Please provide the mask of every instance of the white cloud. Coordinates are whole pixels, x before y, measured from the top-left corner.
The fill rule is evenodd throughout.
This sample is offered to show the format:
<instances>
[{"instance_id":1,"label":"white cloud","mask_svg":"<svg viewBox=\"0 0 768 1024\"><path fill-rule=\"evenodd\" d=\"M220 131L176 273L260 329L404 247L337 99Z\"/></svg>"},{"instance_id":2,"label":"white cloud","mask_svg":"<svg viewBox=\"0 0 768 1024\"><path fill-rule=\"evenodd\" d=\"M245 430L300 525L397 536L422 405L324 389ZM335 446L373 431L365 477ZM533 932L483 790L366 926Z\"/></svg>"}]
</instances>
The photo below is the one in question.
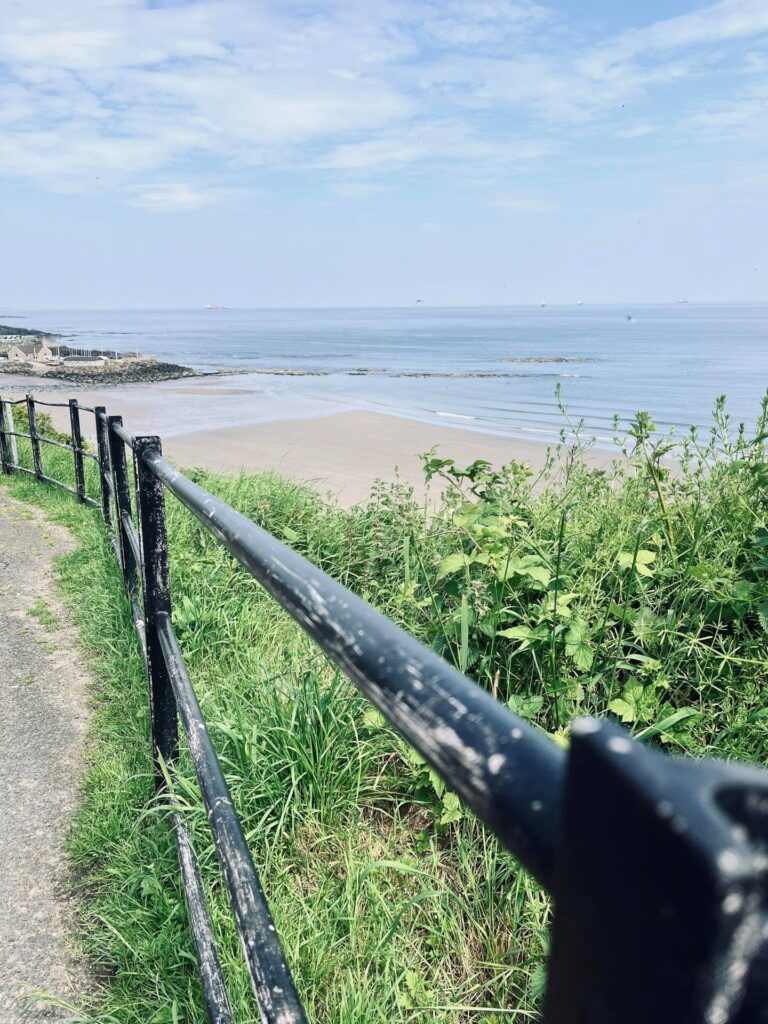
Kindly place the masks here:
<instances>
[{"instance_id":1,"label":"white cloud","mask_svg":"<svg viewBox=\"0 0 768 1024\"><path fill-rule=\"evenodd\" d=\"M616 138L631 139L643 138L655 133L657 130L656 126L649 124L637 124L616 132Z\"/></svg>"},{"instance_id":2,"label":"white cloud","mask_svg":"<svg viewBox=\"0 0 768 1024\"><path fill-rule=\"evenodd\" d=\"M581 66L591 76L604 76L612 67L631 59L665 51L709 44L717 44L768 32L768 4L763 0L721 0L688 14L662 20L642 28L628 30L591 51Z\"/></svg>"},{"instance_id":3,"label":"white cloud","mask_svg":"<svg viewBox=\"0 0 768 1024\"><path fill-rule=\"evenodd\" d=\"M163 182L134 186L129 191L131 205L147 210L169 212L198 209L230 198L241 197L248 194L245 189L229 187L203 187L183 182Z\"/></svg>"},{"instance_id":4,"label":"white cloud","mask_svg":"<svg viewBox=\"0 0 768 1024\"><path fill-rule=\"evenodd\" d=\"M653 131L644 113L630 111L654 92L694 80L703 66L727 66L729 44L742 40L741 73L758 74L766 59L759 45L768 28L767 0L720 0L690 13L623 32L596 45L576 45L575 34L545 5L528 0L333 0L310 5L297 0L171 0L150 6L143 0L0 0L0 173L34 179L47 188L89 191L96 182L150 208L193 208L216 195L216 181L235 180L248 189L261 168L305 169L339 175L342 189L351 171L359 188L365 175L391 173L406 167L462 163L470 170L531 167L587 125L606 128L606 138L641 138ZM763 134L763 99L758 92L721 97L687 113L684 130L706 135L732 127L744 137ZM191 185L150 185L167 193L134 191L148 177Z\"/></svg>"},{"instance_id":5,"label":"white cloud","mask_svg":"<svg viewBox=\"0 0 768 1024\"><path fill-rule=\"evenodd\" d=\"M678 126L684 132L707 138L713 141L734 141L738 139L765 141L768 122L768 85L761 83L747 89L734 98L709 105L702 110L683 119Z\"/></svg>"},{"instance_id":6,"label":"white cloud","mask_svg":"<svg viewBox=\"0 0 768 1024\"><path fill-rule=\"evenodd\" d=\"M337 147L316 162L317 168L345 170L383 169L418 163L470 162L527 165L552 152L554 147L550 141L485 138L472 131L459 121L416 123L407 128L401 128L395 133L380 133L366 141L349 143Z\"/></svg>"},{"instance_id":7,"label":"white cloud","mask_svg":"<svg viewBox=\"0 0 768 1024\"><path fill-rule=\"evenodd\" d=\"M552 201L533 196L509 194L498 197L492 201L491 206L513 214L545 214L553 212L557 207Z\"/></svg>"},{"instance_id":8,"label":"white cloud","mask_svg":"<svg viewBox=\"0 0 768 1024\"><path fill-rule=\"evenodd\" d=\"M437 4L424 5L419 12L424 18L424 28L435 40L450 47L469 48L491 45L495 50L512 36L548 21L552 15L548 9L538 3L501 0L441 0Z\"/></svg>"},{"instance_id":9,"label":"white cloud","mask_svg":"<svg viewBox=\"0 0 768 1024\"><path fill-rule=\"evenodd\" d=\"M332 186L332 190L335 194L345 198L356 199L366 199L373 195L390 192L392 190L392 186L382 182L370 181L348 180L350 181L336 181Z\"/></svg>"}]
</instances>

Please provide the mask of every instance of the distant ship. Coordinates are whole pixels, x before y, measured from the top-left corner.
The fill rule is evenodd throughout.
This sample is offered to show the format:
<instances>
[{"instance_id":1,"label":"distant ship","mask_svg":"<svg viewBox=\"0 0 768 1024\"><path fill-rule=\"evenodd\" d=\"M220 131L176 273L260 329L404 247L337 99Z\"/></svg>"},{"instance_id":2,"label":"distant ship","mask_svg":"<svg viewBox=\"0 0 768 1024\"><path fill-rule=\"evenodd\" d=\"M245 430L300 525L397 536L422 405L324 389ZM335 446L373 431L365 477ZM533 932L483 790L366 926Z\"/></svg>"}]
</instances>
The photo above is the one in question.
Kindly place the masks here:
<instances>
[{"instance_id":1,"label":"distant ship","mask_svg":"<svg viewBox=\"0 0 768 1024\"><path fill-rule=\"evenodd\" d=\"M584 304L583 301L584 300L578 300L576 304L580 306Z\"/></svg>"},{"instance_id":2,"label":"distant ship","mask_svg":"<svg viewBox=\"0 0 768 1024\"><path fill-rule=\"evenodd\" d=\"M543 299L539 304L540 308L546 308L546 303Z\"/></svg>"},{"instance_id":3,"label":"distant ship","mask_svg":"<svg viewBox=\"0 0 768 1024\"><path fill-rule=\"evenodd\" d=\"M229 308L225 305L215 304L208 304L205 308L208 310L225 310Z\"/></svg>"}]
</instances>

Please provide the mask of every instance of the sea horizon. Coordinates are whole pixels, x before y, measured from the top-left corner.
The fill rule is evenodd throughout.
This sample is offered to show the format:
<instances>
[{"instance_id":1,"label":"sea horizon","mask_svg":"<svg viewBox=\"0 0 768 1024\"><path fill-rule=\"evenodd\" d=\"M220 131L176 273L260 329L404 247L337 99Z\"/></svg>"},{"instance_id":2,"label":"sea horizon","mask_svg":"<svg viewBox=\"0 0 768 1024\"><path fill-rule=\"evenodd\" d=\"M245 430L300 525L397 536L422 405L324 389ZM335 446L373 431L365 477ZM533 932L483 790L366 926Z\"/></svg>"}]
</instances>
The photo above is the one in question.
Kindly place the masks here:
<instances>
[{"instance_id":1,"label":"sea horizon","mask_svg":"<svg viewBox=\"0 0 768 1024\"><path fill-rule=\"evenodd\" d=\"M371 410L503 436L553 441L567 424L557 406L556 391L560 391L572 421L583 421L584 432L610 445L615 414L624 431L637 410L648 410L661 432L685 433L691 425L706 428L717 396L725 393L733 420L754 423L768 379L768 303L584 303L494 306L292 307L47 310L19 309L0 317L59 334L85 347L141 352L207 372L239 370L236 388L223 409L209 400L176 394L168 429L175 434L205 423L222 426L347 409Z\"/></svg>"},{"instance_id":2,"label":"sea horizon","mask_svg":"<svg viewBox=\"0 0 768 1024\"><path fill-rule=\"evenodd\" d=\"M558 308L581 306L590 308L657 307L686 305L698 307L764 307L768 305L768 299L700 300L682 299L634 299L605 301L599 300L548 300L544 299L504 303L434 303L424 300L406 303L356 304L337 304L257 305L217 304L152 306L142 305L87 305L36 307L6 307L24 312L6 312L4 308L0 308L0 322L4 319L25 319L38 314L89 312L93 313L116 312L228 312L330 311L407 310L420 307L436 310L448 309L452 310L505 309L521 310L541 307L542 301L546 307Z\"/></svg>"}]
</instances>

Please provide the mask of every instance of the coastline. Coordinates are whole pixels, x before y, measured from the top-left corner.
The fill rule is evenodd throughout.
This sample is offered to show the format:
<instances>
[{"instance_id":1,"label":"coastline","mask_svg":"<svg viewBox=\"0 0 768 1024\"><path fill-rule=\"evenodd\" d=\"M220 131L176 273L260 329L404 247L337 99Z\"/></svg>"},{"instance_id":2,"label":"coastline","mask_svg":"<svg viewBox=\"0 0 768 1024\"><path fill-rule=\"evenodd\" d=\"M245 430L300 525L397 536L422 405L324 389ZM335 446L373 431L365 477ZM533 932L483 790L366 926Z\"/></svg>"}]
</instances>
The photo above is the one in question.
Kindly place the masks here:
<instances>
[{"instance_id":1,"label":"coastline","mask_svg":"<svg viewBox=\"0 0 768 1024\"><path fill-rule=\"evenodd\" d=\"M732 421L755 424L764 392L765 338L768 306L651 304L635 310L631 326L617 306L511 307L288 310L231 310L215 315L203 310L16 310L0 316L0 323L29 325L80 350L153 354L158 362L192 368L196 376L163 384L141 381L129 387L124 378L109 385L111 406L126 393L162 395L168 414L156 423L143 414L133 420L164 437L200 429L358 408L496 435L557 444L560 431L576 425L600 445L615 450L615 425L625 435L638 410L648 410L656 426L655 437L686 437L691 426L708 432L717 396L726 393ZM74 393L74 388L107 393L107 381L24 378L13 384L11 375L0 377L0 386ZM242 389L217 406L205 396L227 383ZM186 387L200 392L200 400L181 397Z\"/></svg>"},{"instance_id":2,"label":"coastline","mask_svg":"<svg viewBox=\"0 0 768 1024\"><path fill-rule=\"evenodd\" d=\"M422 501L428 494L419 455L436 446L442 456L453 458L462 466L481 458L498 467L513 460L527 462L535 474L544 467L550 445L544 441L485 433L454 424L439 424L376 411L342 409L305 402L289 406L269 395L249 392L251 416L238 423L217 424L206 416L206 409L221 407L241 393L210 378L207 383L188 380L163 385L118 388L51 390L41 400L64 403L72 394L85 406L104 405L110 413L122 415L127 429L134 433L160 434L166 455L179 466L231 473L271 471L296 482L306 484L348 506L366 501L376 480L399 481L413 488L415 496ZM174 416L174 399L189 399L200 413L196 418L197 429L164 429ZM595 448L586 458L597 468L608 467L619 453ZM69 415L66 408L41 406L60 430L69 430ZM91 441L96 436L92 417L84 413L81 418L83 434ZM24 395L18 384L4 394L15 399ZM433 481L428 492L435 496L442 489L439 481Z\"/></svg>"},{"instance_id":3,"label":"coastline","mask_svg":"<svg viewBox=\"0 0 768 1024\"><path fill-rule=\"evenodd\" d=\"M275 420L238 427L203 430L168 438L163 449L177 465L229 472L245 471L254 473L271 471L296 482L308 484L321 493L330 494L346 507L366 501L376 480L401 482L411 487L419 500L428 496L419 454L436 447L442 456L453 458L462 466L481 458L498 467L513 460L528 462L535 473L546 463L548 446L542 442L519 440L437 425L376 412L349 411L318 417ZM613 456L605 452L595 458L602 464L609 464ZM443 489L437 480L429 488L433 495Z\"/></svg>"}]
</instances>

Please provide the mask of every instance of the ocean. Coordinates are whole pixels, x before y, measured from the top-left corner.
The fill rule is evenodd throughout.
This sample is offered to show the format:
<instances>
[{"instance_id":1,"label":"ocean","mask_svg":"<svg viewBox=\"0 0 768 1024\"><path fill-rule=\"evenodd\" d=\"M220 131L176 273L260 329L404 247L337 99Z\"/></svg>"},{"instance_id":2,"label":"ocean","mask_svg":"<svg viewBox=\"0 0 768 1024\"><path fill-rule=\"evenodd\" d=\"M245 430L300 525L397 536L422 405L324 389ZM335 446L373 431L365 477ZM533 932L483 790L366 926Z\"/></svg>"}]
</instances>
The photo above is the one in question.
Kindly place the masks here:
<instances>
[{"instance_id":1,"label":"ocean","mask_svg":"<svg viewBox=\"0 0 768 1024\"><path fill-rule=\"evenodd\" d=\"M203 419L193 396L177 398L165 432L229 425L265 419L353 409L369 409L503 435L552 440L565 424L555 399L558 386L572 422L583 420L585 431L606 442L612 438L614 414L625 427L636 410L648 410L661 431L684 432L690 425L707 426L716 397L725 393L733 420L753 423L768 382L768 305L676 305L568 306L489 308L286 309L15 311L0 314L0 322L58 332L71 338L70 344L121 351L135 350L204 370L241 368L249 372L227 380L235 392L225 402L207 403Z\"/></svg>"}]
</instances>

